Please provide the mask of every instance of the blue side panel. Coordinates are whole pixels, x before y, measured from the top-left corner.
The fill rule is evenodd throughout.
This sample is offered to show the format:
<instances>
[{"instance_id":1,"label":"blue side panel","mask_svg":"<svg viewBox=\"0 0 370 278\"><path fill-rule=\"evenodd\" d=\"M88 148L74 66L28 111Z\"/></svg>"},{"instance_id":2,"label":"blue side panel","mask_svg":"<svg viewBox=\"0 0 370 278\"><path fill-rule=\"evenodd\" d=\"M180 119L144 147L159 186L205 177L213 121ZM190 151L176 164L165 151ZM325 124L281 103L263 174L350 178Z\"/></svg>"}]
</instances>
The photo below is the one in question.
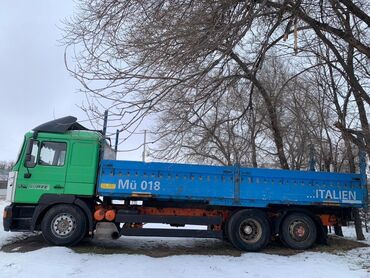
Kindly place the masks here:
<instances>
[{"instance_id":1,"label":"blue side panel","mask_svg":"<svg viewBox=\"0 0 370 278\"><path fill-rule=\"evenodd\" d=\"M360 174L343 174L335 173L245 168L240 168L236 166L209 166L185 164L163 163L148 163L128 161L103 160L101 164L97 193L102 196L109 196L116 199L131 198L167 200L188 200L206 202L213 205L260 207L277 204L306 205L324 205L354 207L363 207L366 200L366 186L362 185Z\"/></svg>"}]
</instances>

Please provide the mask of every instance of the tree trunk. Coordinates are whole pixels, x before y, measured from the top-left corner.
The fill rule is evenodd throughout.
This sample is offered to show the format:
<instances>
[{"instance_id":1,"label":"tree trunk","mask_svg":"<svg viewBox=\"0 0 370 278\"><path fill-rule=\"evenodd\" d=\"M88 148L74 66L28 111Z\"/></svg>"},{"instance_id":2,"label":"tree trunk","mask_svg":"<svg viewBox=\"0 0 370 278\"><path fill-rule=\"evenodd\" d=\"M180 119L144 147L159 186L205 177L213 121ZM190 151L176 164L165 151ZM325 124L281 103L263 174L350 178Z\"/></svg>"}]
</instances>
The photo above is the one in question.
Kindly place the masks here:
<instances>
[{"instance_id":1,"label":"tree trunk","mask_svg":"<svg viewBox=\"0 0 370 278\"><path fill-rule=\"evenodd\" d=\"M356 233L356 236L358 240L364 240L365 238L362 229L362 223L358 208L354 208L353 211L354 217L354 221ZM348 138L343 133L347 151L347 155L351 172L355 174L356 170L354 158L352 151L352 148Z\"/></svg>"},{"instance_id":2,"label":"tree trunk","mask_svg":"<svg viewBox=\"0 0 370 278\"><path fill-rule=\"evenodd\" d=\"M257 160L257 156L256 139L257 135L256 128L256 118L253 114L251 118L252 120L252 122L250 127L251 131L251 135L250 139L251 145L251 155L252 165L255 169L256 168L258 167Z\"/></svg>"},{"instance_id":3,"label":"tree trunk","mask_svg":"<svg viewBox=\"0 0 370 278\"><path fill-rule=\"evenodd\" d=\"M284 148L283 139L280 126L279 125L279 120L277 114L276 108L272 100L272 98L261 83L256 77L250 70L246 64L242 61L238 55L233 52L230 52L230 56L241 68L244 72L247 79L251 81L258 90L261 95L263 99L267 109L270 122L270 128L273 134L273 137L276 148L278 158L282 169L289 169L288 161L285 155Z\"/></svg>"},{"instance_id":4,"label":"tree trunk","mask_svg":"<svg viewBox=\"0 0 370 278\"><path fill-rule=\"evenodd\" d=\"M257 160L257 155L256 144L254 135L252 136L251 137L251 141L252 153L251 157L252 161L252 165L255 169L256 168L258 167Z\"/></svg>"},{"instance_id":5,"label":"tree trunk","mask_svg":"<svg viewBox=\"0 0 370 278\"><path fill-rule=\"evenodd\" d=\"M365 240L365 238L362 229L362 223L361 218L359 212L360 211L356 208L353 209L353 210L355 226L357 240Z\"/></svg>"}]
</instances>

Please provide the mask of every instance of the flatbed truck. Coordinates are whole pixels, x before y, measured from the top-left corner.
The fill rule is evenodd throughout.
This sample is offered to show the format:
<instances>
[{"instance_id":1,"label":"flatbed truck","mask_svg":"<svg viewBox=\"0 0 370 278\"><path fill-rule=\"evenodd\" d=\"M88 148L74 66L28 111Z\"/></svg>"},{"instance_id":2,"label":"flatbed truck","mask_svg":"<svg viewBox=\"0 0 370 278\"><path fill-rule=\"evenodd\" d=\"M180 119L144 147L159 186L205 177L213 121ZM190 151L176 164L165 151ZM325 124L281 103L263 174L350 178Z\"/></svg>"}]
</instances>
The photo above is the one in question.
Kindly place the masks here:
<instances>
[{"instance_id":1,"label":"flatbed truck","mask_svg":"<svg viewBox=\"0 0 370 278\"><path fill-rule=\"evenodd\" d=\"M237 166L215 166L169 163L151 163L115 160L114 152L101 132L89 130L78 123L75 117L68 116L42 124L26 134L17 160L8 178L7 199L12 203L4 209L3 222L5 231L41 231L45 240L52 245L72 246L79 243L83 238L104 235L111 238L123 236L149 236L215 238L228 241L237 248L246 251L257 251L265 247L273 238L278 238L289 248L308 249L316 242L325 242L328 226L345 225L352 217L353 208L366 207L368 198L364 160L359 174L248 168ZM148 228L148 223L161 223L176 227ZM184 228L185 225L192 225L191 229Z\"/></svg>"}]
</instances>

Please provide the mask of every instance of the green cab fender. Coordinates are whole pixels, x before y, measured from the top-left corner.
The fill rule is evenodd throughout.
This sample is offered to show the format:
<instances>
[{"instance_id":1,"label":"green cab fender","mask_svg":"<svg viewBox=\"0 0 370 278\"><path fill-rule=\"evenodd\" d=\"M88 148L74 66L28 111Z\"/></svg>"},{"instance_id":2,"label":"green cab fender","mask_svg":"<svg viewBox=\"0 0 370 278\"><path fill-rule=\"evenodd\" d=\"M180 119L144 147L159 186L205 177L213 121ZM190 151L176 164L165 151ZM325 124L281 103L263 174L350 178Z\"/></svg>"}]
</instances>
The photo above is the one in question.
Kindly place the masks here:
<instances>
[{"instance_id":1,"label":"green cab fender","mask_svg":"<svg viewBox=\"0 0 370 278\"><path fill-rule=\"evenodd\" d=\"M47 212L48 209L57 204L73 204L79 207L83 211L87 218L89 231L92 232L94 223L92 215L93 207L93 198L80 198L73 195L46 194L45 194L40 197L38 205L36 207L32 217L31 228L30 230L33 232L42 219L43 215Z\"/></svg>"}]
</instances>

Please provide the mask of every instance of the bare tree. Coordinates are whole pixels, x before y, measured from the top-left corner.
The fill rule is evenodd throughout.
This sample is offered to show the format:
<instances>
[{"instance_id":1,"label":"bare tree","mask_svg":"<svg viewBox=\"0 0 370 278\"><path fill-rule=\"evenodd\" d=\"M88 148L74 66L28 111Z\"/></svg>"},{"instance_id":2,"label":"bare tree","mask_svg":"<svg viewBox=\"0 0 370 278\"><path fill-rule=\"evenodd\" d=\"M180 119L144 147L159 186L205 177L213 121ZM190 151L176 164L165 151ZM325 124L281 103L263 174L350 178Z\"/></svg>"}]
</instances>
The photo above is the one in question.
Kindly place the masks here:
<instances>
[{"instance_id":1,"label":"bare tree","mask_svg":"<svg viewBox=\"0 0 370 278\"><path fill-rule=\"evenodd\" d=\"M0 169L9 170L11 170L14 165L14 161L0 161Z\"/></svg>"},{"instance_id":2,"label":"bare tree","mask_svg":"<svg viewBox=\"0 0 370 278\"><path fill-rule=\"evenodd\" d=\"M247 97L256 93L263 101L276 155L282 168L289 168L283 129L279 113L273 96L263 80L261 70L269 54L289 58L291 65L300 68L302 72L327 63L332 63L350 86L357 105L362 132L366 140L366 146L370 146L370 134L366 111L369 100L366 84L369 78L367 67L370 55L369 46L369 5L368 1L322 0L317 6L317 1L165 1L100 1L84 0L79 6L79 13L67 23L65 41L68 53L76 45L74 66L69 68L84 86L84 90L88 95L87 111L96 116L100 113L99 107L109 107L111 112L123 125L123 129L140 123L143 117L153 113L161 113L163 108L179 102L189 102L188 109L200 119L207 113L208 100L219 98L237 84L250 84L244 91ZM338 122L337 126L353 143L358 144L351 128ZM323 44L330 53L329 58L318 51ZM309 64L314 54L316 65ZM293 39L288 37L293 33ZM360 73L362 81L358 77Z\"/></svg>"},{"instance_id":3,"label":"bare tree","mask_svg":"<svg viewBox=\"0 0 370 278\"><path fill-rule=\"evenodd\" d=\"M257 148L261 147L258 141L263 141L262 132L267 128L261 123L265 121L265 112L260 112L261 108L259 106L262 100L253 100L254 105L248 108L246 106L249 102L247 94L244 93L245 87L240 85L233 88L229 88L220 96L208 98L207 103L200 109L193 107L191 99L187 101L182 100L168 106L161 105L163 112L159 115L154 133L155 141L159 141L158 147L152 150L152 155L162 160L183 160L193 162L206 162L210 164L214 164L231 165L237 163L257 167Z\"/></svg>"}]
</instances>

